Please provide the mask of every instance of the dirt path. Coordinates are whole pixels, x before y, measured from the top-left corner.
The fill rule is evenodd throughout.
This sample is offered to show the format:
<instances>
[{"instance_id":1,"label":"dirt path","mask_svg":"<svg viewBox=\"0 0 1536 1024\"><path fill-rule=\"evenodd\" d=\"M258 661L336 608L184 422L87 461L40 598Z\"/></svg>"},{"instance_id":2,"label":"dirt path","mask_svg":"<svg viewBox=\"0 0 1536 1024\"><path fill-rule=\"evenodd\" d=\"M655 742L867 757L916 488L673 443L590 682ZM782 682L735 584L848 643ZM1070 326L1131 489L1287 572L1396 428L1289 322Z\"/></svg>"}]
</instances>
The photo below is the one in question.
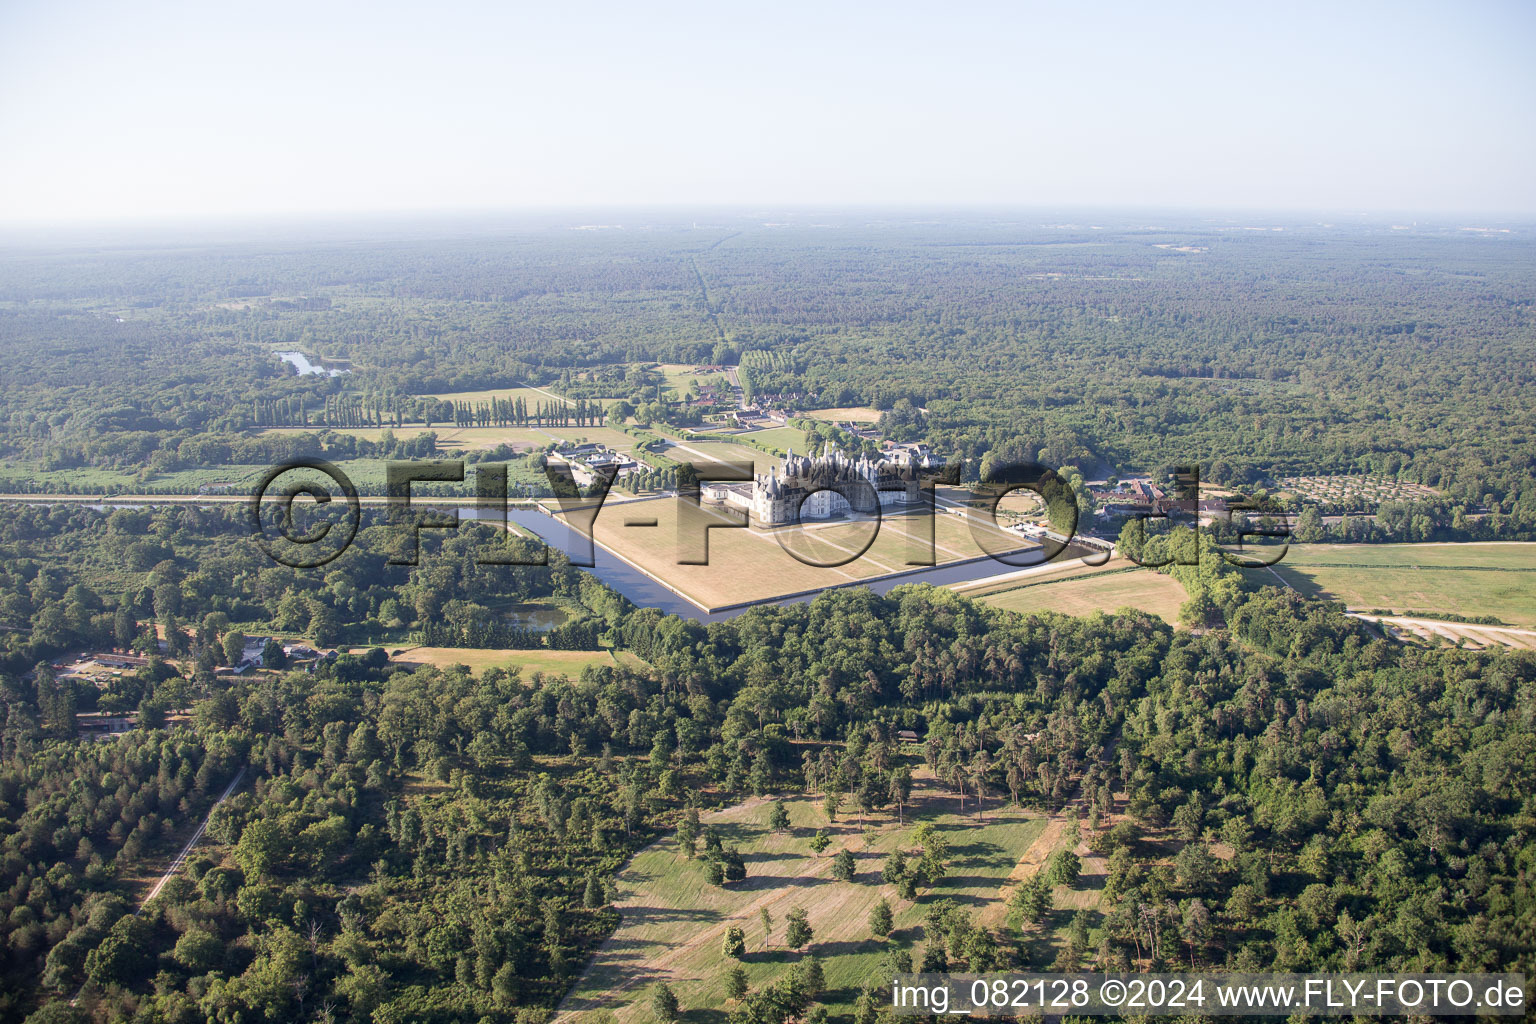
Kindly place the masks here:
<instances>
[{"instance_id":1,"label":"dirt path","mask_svg":"<svg viewBox=\"0 0 1536 1024\"><path fill-rule=\"evenodd\" d=\"M631 921L625 919L624 910L634 907L633 896L616 902L613 906L621 912L621 923L589 957L580 977L572 986L557 1008L553 1024L568 1024L574 1014L590 1007L572 1005L581 999L575 995L588 978L617 946L630 940L623 933ZM744 811L759 807L768 802L768 797L754 797L744 802L725 809L701 815L701 824L721 823L742 817ZM665 837L635 852L616 876L620 880L632 869L636 859L647 853L675 843L673 838ZM661 955L654 962L674 959L691 947L682 946ZM722 937L729 922L708 931ZM774 895L770 893L753 904L753 914L757 913L756 908Z\"/></svg>"},{"instance_id":2,"label":"dirt path","mask_svg":"<svg viewBox=\"0 0 1536 1024\"><path fill-rule=\"evenodd\" d=\"M797 908L796 893L792 890L771 890L717 924L697 933L695 938L687 945L679 945L648 961L648 966L657 972L668 972L675 963L693 953L696 947L721 944L727 930L733 925L751 933L751 927L759 922L760 909L768 907L776 925L782 926L789 912ZM809 869L798 872L794 877L796 881L819 878L828 874L832 866L832 857L843 848L829 848L823 856L811 862ZM817 906L818 913L824 913L836 907L823 899Z\"/></svg>"},{"instance_id":3,"label":"dirt path","mask_svg":"<svg viewBox=\"0 0 1536 1024\"><path fill-rule=\"evenodd\" d=\"M177 874L192 850L204 835L212 815L225 800L230 797L236 788L244 779L248 767L242 766L209 810L193 834L144 898L135 911L135 916L141 914L150 901L156 898L169 880ZM83 984L76 992L70 1002L71 1007L77 1006L85 987Z\"/></svg>"},{"instance_id":4,"label":"dirt path","mask_svg":"<svg viewBox=\"0 0 1536 1024\"><path fill-rule=\"evenodd\" d=\"M887 898L901 914L912 912L880 878L881 860L899 844L907 849L911 816L904 825L884 815L862 827L853 816L826 823L814 798L802 796L794 799L790 809L812 807L810 819L801 811L794 836L763 833L744 848L751 866L746 881L723 892L707 885L697 890L697 869L670 874L682 855L669 836L637 852L617 875L623 896L613 904L622 916L618 927L597 949L558 1008L555 1024L574 1024L573 1016L597 1009L614 1009L621 1024L635 1024L648 1018L643 1002L633 1002L633 995L656 981L668 981L684 999L697 995L701 979L718 968L725 932L736 926L747 934L748 964L780 961L785 955L785 932L790 912L804 910L814 931L813 945L819 955L835 960L844 951L869 944L868 912L878 898ZM701 816L706 825L759 827L768 798L760 798ZM856 854L856 884L833 881L834 858L844 848ZM833 843L817 857L803 848L806 833L824 828ZM987 817L990 829L1039 818L1000 809ZM925 803L951 805L951 797L925 786L908 806L914 811ZM1003 876L994 866L991 885L983 891L972 884L962 889L968 899L990 900ZM772 916L771 939L766 944L759 914L765 910ZM1010 851L1010 859L1027 843Z\"/></svg>"},{"instance_id":5,"label":"dirt path","mask_svg":"<svg viewBox=\"0 0 1536 1024\"><path fill-rule=\"evenodd\" d=\"M1402 616L1384 616L1353 612L1346 612L1351 617L1400 633L1409 633L1426 640L1436 636L1458 646L1468 641L1480 649L1496 645L1526 650L1536 649L1536 630L1515 627L1499 626Z\"/></svg>"},{"instance_id":6,"label":"dirt path","mask_svg":"<svg viewBox=\"0 0 1536 1024\"><path fill-rule=\"evenodd\" d=\"M157 897L168 881L178 873L193 848L200 840L204 834L213 814L243 780L247 770L243 766L230 782L199 825L196 830L152 888L141 903L137 913L141 913L145 906Z\"/></svg>"}]
</instances>

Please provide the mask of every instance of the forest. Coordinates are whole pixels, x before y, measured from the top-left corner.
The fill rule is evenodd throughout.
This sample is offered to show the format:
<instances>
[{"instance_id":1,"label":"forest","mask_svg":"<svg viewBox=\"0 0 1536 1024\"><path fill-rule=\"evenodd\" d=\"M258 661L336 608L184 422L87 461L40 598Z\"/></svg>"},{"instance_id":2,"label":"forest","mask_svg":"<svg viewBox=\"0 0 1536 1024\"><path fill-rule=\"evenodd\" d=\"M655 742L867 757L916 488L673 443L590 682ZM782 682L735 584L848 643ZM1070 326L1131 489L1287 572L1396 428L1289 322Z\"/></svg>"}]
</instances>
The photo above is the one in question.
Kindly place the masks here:
<instances>
[{"instance_id":1,"label":"forest","mask_svg":"<svg viewBox=\"0 0 1536 1024\"><path fill-rule=\"evenodd\" d=\"M729 932L719 966L728 1001L684 1007L664 984L642 998L661 1024L808 1024L893 1021L874 993L892 969L1536 971L1536 652L1407 642L1221 557L1246 524L1129 524L1118 544L1182 587L1177 626L1145 613L1020 615L929 585L843 589L705 624L634 604L533 540L476 523L411 539L367 507L351 547L320 568L290 569L261 552L236 501L111 507L47 496L100 493L107 472L124 495L229 488L263 466L304 457L346 461L461 457L508 466L529 490L557 428L632 438L652 487L678 482L661 436L704 421L664 383L704 367L786 414L785 436L873 447L833 425L852 411L885 439L927 442L971 482L1006 462L1043 462L1077 481L1201 468L1202 482L1259 496L1255 516L1292 514L1296 539L1312 543L1536 539L1536 384L1532 348L1536 264L1528 237L1357 223L1105 220L1049 224L1015 216L867 214L773 226L731 216L589 233L546 222L449 232L272 233L261 240L0 249L0 760L0 1022L546 1023L620 920L618 877L634 855L673 843L715 891L745 892L766 870L708 816L759 799L765 812L816 799L828 821L912 815L913 784L967 814L1003 806L1060 819L1107 865L1098 910L1069 913L1051 894L1081 868L1066 846L990 920L936 892L965 868L933 826L877 876L897 894L869 916L881 970L834 997L823 985L836 954L801 921L780 921L789 968L751 988ZM1434 489L1373 504L1268 499L1279 479L1350 474ZM153 900L148 890L206 815L207 832ZM462 430L520 434L465 452L445 440ZM567 674L520 666L575 651L595 658ZM771 829L821 855L827 836L786 822ZM297 351L339 372L301 375L276 352ZM826 856L839 885L863 882L842 849ZM69 667L95 653L122 667L87 678ZM288 664L284 640L330 652ZM506 667L470 668L488 650Z\"/></svg>"},{"instance_id":2,"label":"forest","mask_svg":"<svg viewBox=\"0 0 1536 1024\"><path fill-rule=\"evenodd\" d=\"M1080 797L1088 841L1110 858L1109 912L1047 963L1031 962L1039 895L1024 888L1007 927L981 930L951 909L935 916L917 949L895 945L892 956L944 956L951 969L1228 966L1234 969L1532 970L1536 658L1527 652L1412 648L1382 638L1335 607L1255 582L1211 555L1209 538L1178 531L1150 535L1148 557L1206 548L1194 565L1177 565L1201 628L1175 630L1150 616L1016 616L928 586L828 592L809 604L762 608L709 626L635 607L570 567L475 567L469 531L435 539L419 566L383 569L382 526L323 579L257 562L232 517L199 510L9 509L0 518L5 633L0 829L3 839L4 1017L19 1020L542 1021L614 924L612 877L633 851L696 820L698 810L772 793L823 792L864 813L889 809L913 771L928 772L955 795L1054 811ZM260 628L371 630L390 614L413 623L455 616L447 603L537 597L558 590L644 667L591 667L577 677L395 665L382 647L361 647L314 672L269 670L236 678L214 671L225 637ZM201 813L242 766L249 778L212 818L205 844L143 913L134 914L135 877L178 822ZM131 646L160 626L180 639L104 690L56 677L50 659L81 646ZM800 973L738 1007L741 1023L815 1012ZM112 741L74 740L73 713L94 705L138 708L138 726ZM948 868L937 853L902 888L916 902ZM1101 818L1120 791L1129 802L1123 822ZM894 741L907 728L924 738L916 754ZM724 846L720 885L736 884Z\"/></svg>"},{"instance_id":3,"label":"forest","mask_svg":"<svg viewBox=\"0 0 1536 1024\"><path fill-rule=\"evenodd\" d=\"M1292 473L1364 473L1425 483L1471 514L1510 516L1515 536L1531 532L1536 418L1531 404L1532 260L1528 241L1445 230L1289 223L1261 232L1214 220L1157 228L1118 219L1090 227L953 216L935 221L849 221L832 230L724 225L717 232L670 225L597 236L545 227L447 240L382 238L365 247L303 237L252 245L167 245L156 249L10 252L0 290L0 351L19 386L0 396L0 475L22 484L33 467L184 466L213 454L185 444L208 439L235 452L268 425L394 426L402 433L448 423L597 422L602 398L654 406L655 390L634 367L651 362L735 364L747 392L779 396L790 411L865 405L881 411L887 436L921 436L952 458L980 460L995 452L1088 472L1155 473L1175 465L1201 464L1207 483L1253 485ZM524 385L556 387L568 406L443 403L430 396ZM351 372L297 377L272 352L298 347Z\"/></svg>"}]
</instances>

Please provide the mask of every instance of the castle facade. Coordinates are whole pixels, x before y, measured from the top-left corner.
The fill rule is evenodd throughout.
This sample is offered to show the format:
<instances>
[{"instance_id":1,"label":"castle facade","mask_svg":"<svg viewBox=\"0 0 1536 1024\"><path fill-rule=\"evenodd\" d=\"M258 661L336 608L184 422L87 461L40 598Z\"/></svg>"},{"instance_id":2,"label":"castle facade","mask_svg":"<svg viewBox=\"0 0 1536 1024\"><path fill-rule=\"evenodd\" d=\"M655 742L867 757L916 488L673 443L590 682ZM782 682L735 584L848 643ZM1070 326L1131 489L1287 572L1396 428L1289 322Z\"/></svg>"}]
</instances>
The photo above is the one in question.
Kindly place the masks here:
<instances>
[{"instance_id":1,"label":"castle facade","mask_svg":"<svg viewBox=\"0 0 1536 1024\"><path fill-rule=\"evenodd\" d=\"M827 445L821 456L796 455L792 450L766 474L756 474L750 485L706 484L702 496L749 513L760 525L777 526L804 520L824 520L856 513L872 513L877 509L917 505L922 501L918 471L938 465L925 446L913 446L890 452L891 457L849 457Z\"/></svg>"}]
</instances>

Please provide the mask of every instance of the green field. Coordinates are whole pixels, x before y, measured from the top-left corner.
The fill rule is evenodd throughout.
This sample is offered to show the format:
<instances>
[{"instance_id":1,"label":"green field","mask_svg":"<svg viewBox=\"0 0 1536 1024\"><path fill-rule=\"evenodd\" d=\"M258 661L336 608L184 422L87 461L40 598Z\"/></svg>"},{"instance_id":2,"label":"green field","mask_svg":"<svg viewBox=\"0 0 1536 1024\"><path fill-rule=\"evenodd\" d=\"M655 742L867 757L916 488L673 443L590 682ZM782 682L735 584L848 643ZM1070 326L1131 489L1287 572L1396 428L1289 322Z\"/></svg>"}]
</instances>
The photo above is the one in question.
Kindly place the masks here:
<instances>
[{"instance_id":1,"label":"green field","mask_svg":"<svg viewBox=\"0 0 1536 1024\"><path fill-rule=\"evenodd\" d=\"M728 384L727 374L723 372L709 373L696 373L694 364L681 364L665 363L658 364L656 368L665 379L666 385L674 390L679 398L696 381L701 388L712 384Z\"/></svg>"},{"instance_id":2,"label":"green field","mask_svg":"<svg viewBox=\"0 0 1536 1024\"><path fill-rule=\"evenodd\" d=\"M1338 600L1353 610L1387 609L1396 612L1450 613L1463 616L1492 615L1514 626L1536 627L1536 543L1505 542L1497 543L1343 545L1292 545L1275 570L1288 584L1304 594Z\"/></svg>"},{"instance_id":3,"label":"green field","mask_svg":"<svg viewBox=\"0 0 1536 1024\"><path fill-rule=\"evenodd\" d=\"M547 406L559 403L574 405L574 400L561 397L553 388L535 388L525 387L498 388L470 391L438 394L432 397L452 402L480 403L494 399L523 399L531 412L541 404ZM612 398L588 399L606 405L617 400Z\"/></svg>"},{"instance_id":4,"label":"green field","mask_svg":"<svg viewBox=\"0 0 1536 1024\"><path fill-rule=\"evenodd\" d=\"M1184 587L1171 577L1146 568L1121 572L1102 572L1086 576L1074 576L1033 584L979 598L988 605L1026 614L1051 611L1074 615L1085 615L1131 608L1151 613L1170 623L1177 622L1179 607L1187 598Z\"/></svg>"},{"instance_id":5,"label":"green field","mask_svg":"<svg viewBox=\"0 0 1536 1024\"><path fill-rule=\"evenodd\" d=\"M239 487L251 487L268 467L245 465L217 465L185 470L141 475L140 470L80 467L45 470L34 462L23 460L6 460L0 463L0 491L10 491L2 484L6 479L42 487L46 491L68 491L79 494L124 493L145 493L149 490L197 495L200 487L233 484Z\"/></svg>"},{"instance_id":6,"label":"green field","mask_svg":"<svg viewBox=\"0 0 1536 1024\"><path fill-rule=\"evenodd\" d=\"M407 664L425 664L440 667L464 665L477 674L491 668L519 667L525 680L537 671L549 674L564 674L575 678L586 665L626 665L633 668L644 664L640 659L627 652L598 651L514 650L406 646L402 655L392 657L392 661ZM403 649L390 646L391 651Z\"/></svg>"},{"instance_id":7,"label":"green field","mask_svg":"<svg viewBox=\"0 0 1536 1024\"><path fill-rule=\"evenodd\" d=\"M758 473L765 473L779 464L780 457L749 446L717 441L683 440L672 440L667 448L658 453L676 461L706 464L711 461L751 462Z\"/></svg>"},{"instance_id":8,"label":"green field","mask_svg":"<svg viewBox=\"0 0 1536 1024\"><path fill-rule=\"evenodd\" d=\"M881 414L879 410L868 407L835 407L808 411L805 415L828 421L847 421L867 423L873 423L877 422Z\"/></svg>"},{"instance_id":9,"label":"green field","mask_svg":"<svg viewBox=\"0 0 1536 1024\"><path fill-rule=\"evenodd\" d=\"M446 452L490 449L504 443L524 449L542 449L559 440L574 440L576 436L594 432L613 434L618 432L599 427L563 428L501 427L458 427L439 423L429 430L436 435L438 448ZM416 424L399 428L321 428L277 427L264 430L264 434L320 433L333 432L372 441L379 440L385 429L392 429L396 439L407 440L429 429Z\"/></svg>"},{"instance_id":10,"label":"green field","mask_svg":"<svg viewBox=\"0 0 1536 1024\"><path fill-rule=\"evenodd\" d=\"M679 564L680 558L697 556L699 539L706 524L726 524L732 521L707 504L695 509L678 499L665 498L606 507L593 523L596 540L707 609L833 586L918 567L912 564L928 556L928 513L886 515L875 532L874 523L837 521L766 530L751 528L716 528L708 530L708 565ZM932 517L933 543L930 557L939 564L986 554L971 531L972 522L993 551L1019 550L1031 544L1027 539L995 529L983 520L953 511ZM874 533L874 540L862 554L854 557ZM679 518L686 527L680 543ZM825 563L849 560L846 565L830 566ZM804 556L810 565L790 552Z\"/></svg>"},{"instance_id":11,"label":"green field","mask_svg":"<svg viewBox=\"0 0 1536 1024\"><path fill-rule=\"evenodd\" d=\"M748 432L740 436L786 451L792 449L799 454L807 454L809 447L804 431L791 427L778 427Z\"/></svg>"},{"instance_id":12,"label":"green field","mask_svg":"<svg viewBox=\"0 0 1536 1024\"><path fill-rule=\"evenodd\" d=\"M994 928L1002 923L1001 889L1046 825L1046 819L990 801L983 820L959 815L957 800L919 787L903 827L888 813L871 816L868 846L854 816L846 812L830 827L819 803L803 798L788 801L792 833L774 834L766 828L768 803L756 800L703 818L741 851L749 872L745 880L721 888L707 884L701 859L686 860L672 838L639 852L619 876L621 924L561 1006L564 1015L610 1010L619 1024L650 1024L650 985L663 979L674 989L689 1022L723 1021L727 1004L721 944L727 927L741 927L747 935L747 955L742 964L754 991L780 978L803 954L784 947L785 919L791 909L804 908L815 936L807 950L822 959L827 987L818 1000L835 1015L848 1013L862 986L882 981L875 975L887 944L872 937L868 924L869 911L882 896L894 910L895 938L910 949L931 903L948 897ZM882 861L893 849L913 850L914 816L936 823L950 845L947 879L910 904L879 879ZM854 882L840 882L831 876L832 857L843 847L854 851L858 865ZM807 844L816 829L827 827L833 843L818 858ZM775 925L766 948L758 910L766 907Z\"/></svg>"}]
</instances>

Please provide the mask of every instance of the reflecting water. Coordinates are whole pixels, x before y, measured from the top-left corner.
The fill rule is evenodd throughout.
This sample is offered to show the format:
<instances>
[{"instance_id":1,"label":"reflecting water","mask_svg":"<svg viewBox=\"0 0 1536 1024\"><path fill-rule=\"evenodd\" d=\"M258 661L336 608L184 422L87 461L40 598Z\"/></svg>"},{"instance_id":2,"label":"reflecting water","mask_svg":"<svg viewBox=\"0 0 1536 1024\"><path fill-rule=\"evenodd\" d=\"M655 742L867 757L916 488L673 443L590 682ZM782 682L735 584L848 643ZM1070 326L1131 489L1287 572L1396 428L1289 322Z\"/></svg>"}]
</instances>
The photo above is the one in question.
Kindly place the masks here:
<instances>
[{"instance_id":1,"label":"reflecting water","mask_svg":"<svg viewBox=\"0 0 1536 1024\"><path fill-rule=\"evenodd\" d=\"M328 369L321 365L313 363L303 353L296 351L280 351L275 353L278 357L294 366L300 375L321 375L338 376L351 371L342 369Z\"/></svg>"},{"instance_id":2,"label":"reflecting water","mask_svg":"<svg viewBox=\"0 0 1536 1024\"><path fill-rule=\"evenodd\" d=\"M547 631L566 622L569 616L561 609L544 605L516 605L500 610L501 616L509 625L541 631Z\"/></svg>"}]
</instances>

